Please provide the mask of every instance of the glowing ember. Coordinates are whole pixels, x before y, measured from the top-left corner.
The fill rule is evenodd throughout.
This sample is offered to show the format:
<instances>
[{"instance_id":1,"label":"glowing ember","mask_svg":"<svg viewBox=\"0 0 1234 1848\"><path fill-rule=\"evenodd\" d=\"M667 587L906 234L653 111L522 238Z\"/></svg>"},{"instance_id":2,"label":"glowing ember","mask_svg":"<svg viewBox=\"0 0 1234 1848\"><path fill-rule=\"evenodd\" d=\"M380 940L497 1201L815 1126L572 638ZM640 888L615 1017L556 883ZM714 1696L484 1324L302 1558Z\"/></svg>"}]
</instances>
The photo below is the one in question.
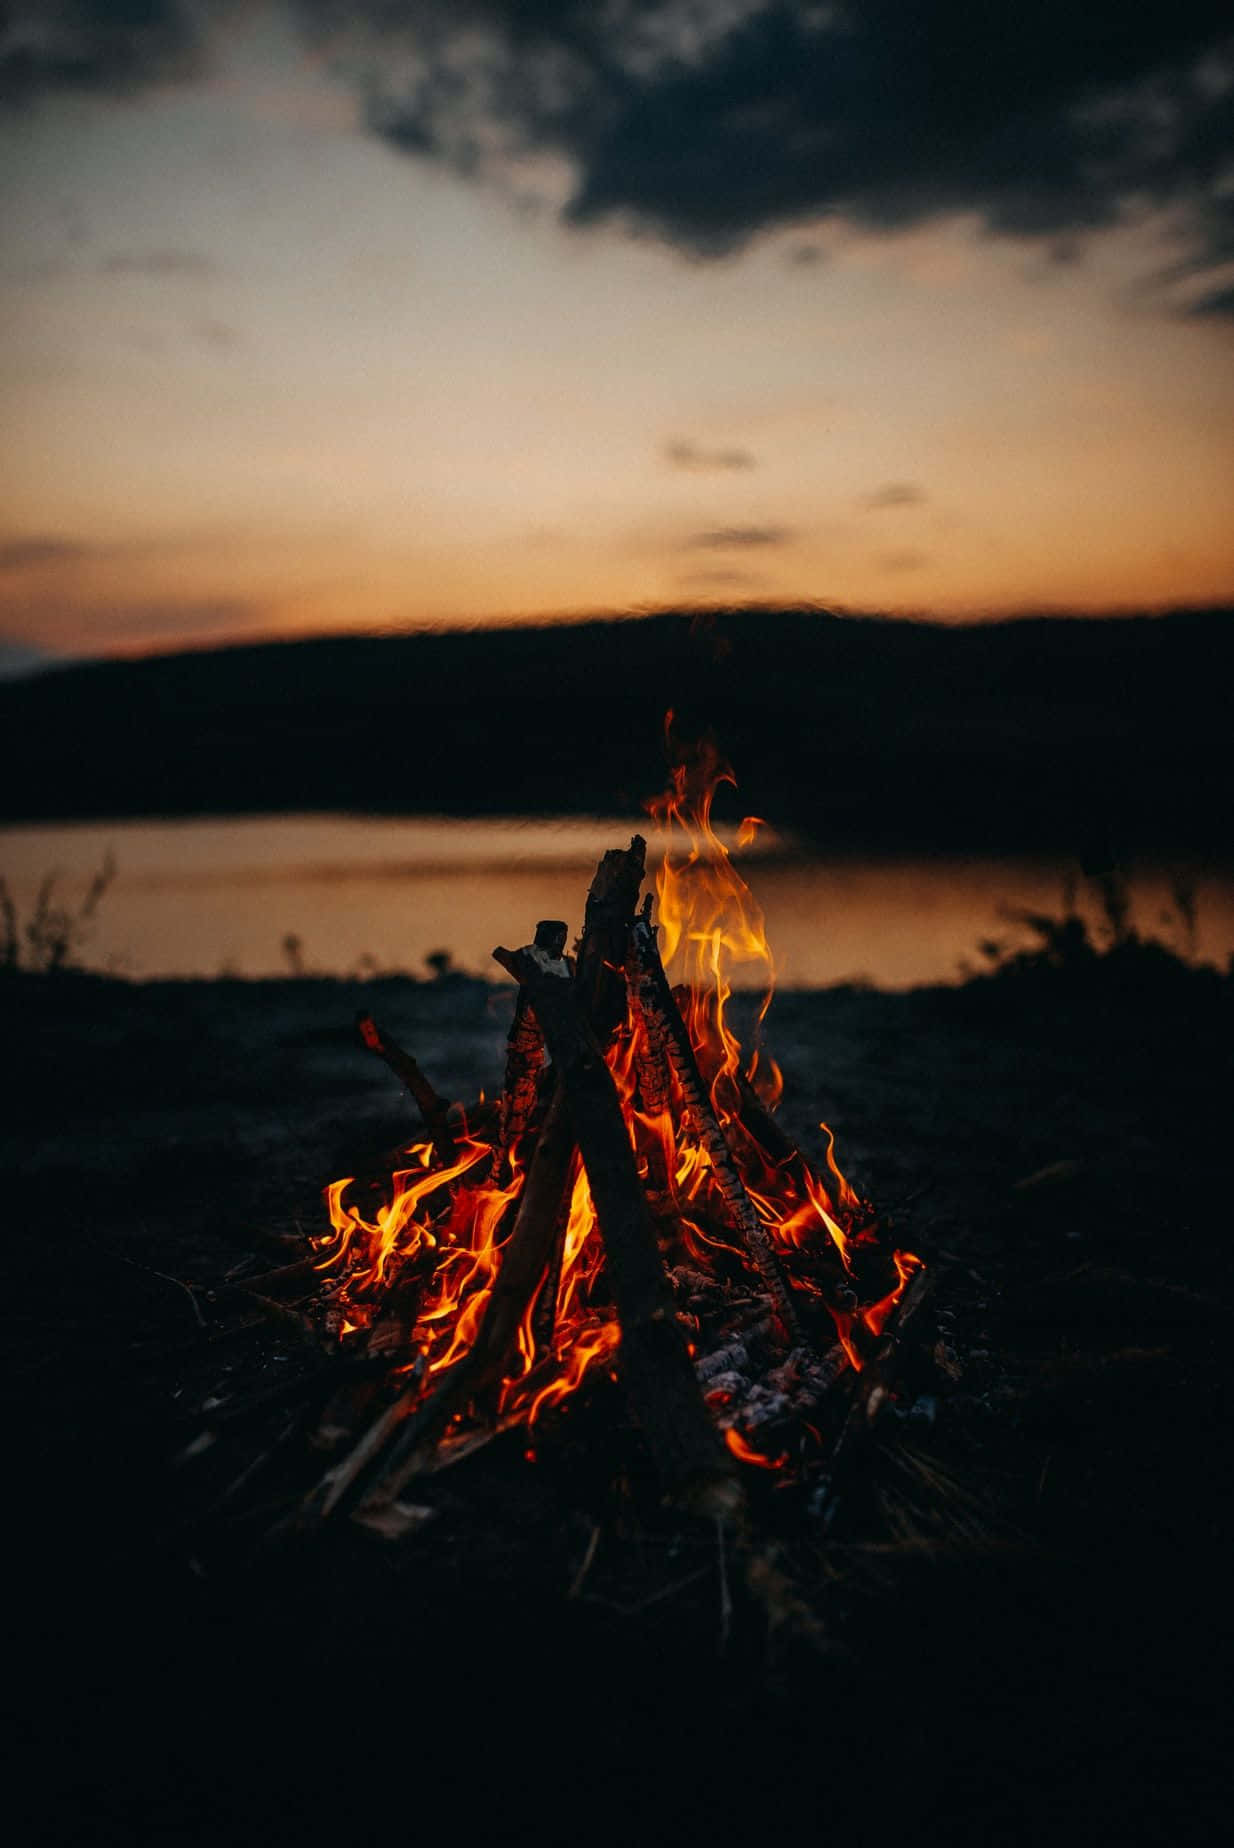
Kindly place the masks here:
<instances>
[{"instance_id":1,"label":"glowing ember","mask_svg":"<svg viewBox=\"0 0 1234 1848\"><path fill-rule=\"evenodd\" d=\"M711 823L713 795L733 774L709 744L682 752L673 737L670 713L667 730L673 767L669 790L648 806L665 849L655 881L659 950L685 1025L689 1046L667 1059L632 963L629 1014L605 1052L693 1353L713 1303L723 1331L736 1306L764 1300L785 1345L830 1320L849 1362L859 1369L920 1262L907 1251L888 1252L877 1237L873 1213L841 1173L828 1129L824 1170L814 1169L771 1116L784 1088L780 1070L756 1048L747 1056L731 1021L734 974L762 983L756 1039L774 993L774 966L761 910ZM533 1051L517 1104L484 1118L411 1146L378 1205L364 1210L353 1178L337 1180L326 1191L333 1235L319 1244L318 1269L332 1283L345 1343L395 1346L404 1379L427 1397L438 1377L471 1351L500 1273L539 1125L533 1107L540 1058L521 1013L513 1038ZM528 1428L600 1371L618 1369L620 1340L588 1178L576 1157L568 1208L557 1228L554 1251L525 1308L490 1413ZM726 1411L720 1384L706 1395L734 1457L769 1470L787 1469L787 1455L765 1456ZM654 963L656 942L646 915L633 934ZM737 843L749 844L760 822L744 821Z\"/></svg>"}]
</instances>

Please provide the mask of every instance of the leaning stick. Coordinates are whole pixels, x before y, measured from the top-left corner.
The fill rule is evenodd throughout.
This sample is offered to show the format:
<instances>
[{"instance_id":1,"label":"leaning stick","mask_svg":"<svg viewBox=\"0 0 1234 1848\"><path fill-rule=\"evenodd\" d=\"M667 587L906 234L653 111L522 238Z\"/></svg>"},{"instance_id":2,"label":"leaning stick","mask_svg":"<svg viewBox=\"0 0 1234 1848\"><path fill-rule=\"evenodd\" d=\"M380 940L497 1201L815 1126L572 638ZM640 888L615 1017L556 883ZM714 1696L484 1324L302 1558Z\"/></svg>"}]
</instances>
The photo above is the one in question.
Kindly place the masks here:
<instances>
[{"instance_id":1,"label":"leaning stick","mask_svg":"<svg viewBox=\"0 0 1234 1848\"><path fill-rule=\"evenodd\" d=\"M627 967L652 1044L667 1058L676 1076L686 1108L691 1112L733 1225L741 1237L764 1282L783 1338L792 1346L801 1341L800 1327L785 1278L768 1238L765 1226L741 1179L701 1074L689 1035L664 972L649 915L643 913L632 926Z\"/></svg>"},{"instance_id":2,"label":"leaning stick","mask_svg":"<svg viewBox=\"0 0 1234 1848\"><path fill-rule=\"evenodd\" d=\"M500 1131L497 1167L502 1176L508 1175L509 1157L531 1122L540 1094L540 1083L545 1061L543 1037L524 991L520 990L508 1036L505 1075L500 1110ZM536 925L535 946L554 958L563 956L568 932L567 924L558 920L542 920Z\"/></svg>"},{"instance_id":3,"label":"leaning stick","mask_svg":"<svg viewBox=\"0 0 1234 1848\"><path fill-rule=\"evenodd\" d=\"M414 1100L440 1161L445 1166L451 1166L458 1160L458 1152L448 1120L448 1104L437 1093L415 1059L378 1026L371 1013L362 1010L356 1017L356 1027L363 1044L379 1056L404 1083Z\"/></svg>"},{"instance_id":4,"label":"leaning stick","mask_svg":"<svg viewBox=\"0 0 1234 1848\"><path fill-rule=\"evenodd\" d=\"M620 1374L663 1481L674 1499L703 1515L732 1520L741 1506L741 1492L734 1470L707 1413L674 1309L646 1198L637 1170L615 1083L569 983L531 949L513 952L498 948L493 957L528 990L558 1072L558 1080L589 1181L621 1327Z\"/></svg>"}]
</instances>

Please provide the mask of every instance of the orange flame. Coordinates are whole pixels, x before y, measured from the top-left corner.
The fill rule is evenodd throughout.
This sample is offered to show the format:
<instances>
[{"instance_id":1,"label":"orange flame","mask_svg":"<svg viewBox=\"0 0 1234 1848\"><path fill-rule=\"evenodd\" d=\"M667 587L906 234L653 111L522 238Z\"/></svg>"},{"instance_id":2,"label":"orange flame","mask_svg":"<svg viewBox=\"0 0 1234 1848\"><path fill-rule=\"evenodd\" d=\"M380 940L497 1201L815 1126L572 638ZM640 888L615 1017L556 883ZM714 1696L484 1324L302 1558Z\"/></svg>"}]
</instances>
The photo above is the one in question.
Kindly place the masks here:
<instances>
[{"instance_id":1,"label":"orange flame","mask_svg":"<svg viewBox=\"0 0 1234 1848\"><path fill-rule=\"evenodd\" d=\"M786 1468L789 1459L786 1452L774 1459L753 1448L735 1426L729 1426L724 1433L725 1441L730 1452L740 1461L771 1471L777 1471Z\"/></svg>"}]
</instances>

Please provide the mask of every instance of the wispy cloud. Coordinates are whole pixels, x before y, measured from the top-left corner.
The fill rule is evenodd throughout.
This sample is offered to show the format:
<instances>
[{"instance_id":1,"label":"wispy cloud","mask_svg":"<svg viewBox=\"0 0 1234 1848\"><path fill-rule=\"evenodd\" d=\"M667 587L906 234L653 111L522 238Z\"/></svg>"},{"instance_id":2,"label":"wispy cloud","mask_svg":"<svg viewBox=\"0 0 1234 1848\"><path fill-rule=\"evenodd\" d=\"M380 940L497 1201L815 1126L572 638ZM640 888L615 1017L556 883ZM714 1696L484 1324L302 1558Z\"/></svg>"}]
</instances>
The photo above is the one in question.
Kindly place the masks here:
<instances>
[{"instance_id":1,"label":"wispy cloud","mask_svg":"<svg viewBox=\"0 0 1234 1848\"><path fill-rule=\"evenodd\" d=\"M192 324L191 333L204 344L222 350L229 350L240 344L241 337L239 332L232 324L216 318L206 318Z\"/></svg>"},{"instance_id":2,"label":"wispy cloud","mask_svg":"<svg viewBox=\"0 0 1234 1848\"><path fill-rule=\"evenodd\" d=\"M14 574L51 567L81 563L98 556L98 548L88 543L60 536L48 535L36 535L0 542L0 572Z\"/></svg>"},{"instance_id":3,"label":"wispy cloud","mask_svg":"<svg viewBox=\"0 0 1234 1848\"><path fill-rule=\"evenodd\" d=\"M683 588L713 589L732 588L753 588L765 583L766 579L757 574L730 568L718 568L701 570L681 575L675 581Z\"/></svg>"},{"instance_id":4,"label":"wispy cloud","mask_svg":"<svg viewBox=\"0 0 1234 1848\"><path fill-rule=\"evenodd\" d=\"M746 471L756 467L756 459L752 453L740 447L707 448L688 439L672 439L664 445L662 455L671 466L682 470L698 472Z\"/></svg>"},{"instance_id":5,"label":"wispy cloud","mask_svg":"<svg viewBox=\"0 0 1234 1848\"><path fill-rule=\"evenodd\" d=\"M170 277L205 280L217 275L217 266L212 259L202 253L184 249L165 247L114 252L101 260L100 267L106 274L148 277Z\"/></svg>"},{"instance_id":6,"label":"wispy cloud","mask_svg":"<svg viewBox=\"0 0 1234 1848\"><path fill-rule=\"evenodd\" d=\"M689 549L717 550L771 548L785 545L791 542L795 536L791 528L772 525L744 525L713 529L695 534L685 543Z\"/></svg>"},{"instance_id":7,"label":"wispy cloud","mask_svg":"<svg viewBox=\"0 0 1234 1848\"><path fill-rule=\"evenodd\" d=\"M861 497L861 505L870 511L921 505L928 499L921 485L911 482L889 482Z\"/></svg>"},{"instance_id":8,"label":"wispy cloud","mask_svg":"<svg viewBox=\"0 0 1234 1848\"><path fill-rule=\"evenodd\" d=\"M877 561L879 569L887 573L905 573L919 570L927 566L931 561L929 555L922 552L907 549L882 554Z\"/></svg>"}]
</instances>

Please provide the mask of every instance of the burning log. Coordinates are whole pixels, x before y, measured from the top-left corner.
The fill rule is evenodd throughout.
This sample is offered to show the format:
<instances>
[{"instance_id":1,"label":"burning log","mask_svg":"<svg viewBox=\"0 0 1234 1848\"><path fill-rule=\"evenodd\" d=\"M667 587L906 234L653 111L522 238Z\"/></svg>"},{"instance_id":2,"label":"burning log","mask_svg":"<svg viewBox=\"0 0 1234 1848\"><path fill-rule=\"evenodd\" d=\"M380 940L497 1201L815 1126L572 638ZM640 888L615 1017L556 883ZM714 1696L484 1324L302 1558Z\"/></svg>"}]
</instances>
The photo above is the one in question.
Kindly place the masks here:
<instances>
[{"instance_id":1,"label":"burning log","mask_svg":"<svg viewBox=\"0 0 1234 1848\"><path fill-rule=\"evenodd\" d=\"M557 1314L563 1275L570 1206L579 1166L576 1145L568 1178L560 1200L546 1279L537 1299L534 1327L537 1347L547 1354L553 1353L557 1332Z\"/></svg>"},{"instance_id":2,"label":"burning log","mask_svg":"<svg viewBox=\"0 0 1234 1848\"><path fill-rule=\"evenodd\" d=\"M529 992L558 1072L558 1080L589 1181L612 1280L621 1327L621 1376L664 1481L675 1498L701 1512L732 1519L741 1504L740 1489L708 1416L675 1314L646 1198L637 1173L616 1087L594 1036L580 1012L567 975L557 973L535 950L497 951L494 956Z\"/></svg>"},{"instance_id":3,"label":"burning log","mask_svg":"<svg viewBox=\"0 0 1234 1848\"><path fill-rule=\"evenodd\" d=\"M433 1447L458 1409L499 1382L514 1347L528 1307L547 1270L561 1206L566 1193L575 1150L574 1133L560 1093L555 1090L542 1125L514 1224L474 1345L450 1369L433 1395L413 1414L372 1480L371 1489L383 1496L395 1496L416 1469L421 1453Z\"/></svg>"},{"instance_id":4,"label":"burning log","mask_svg":"<svg viewBox=\"0 0 1234 1848\"><path fill-rule=\"evenodd\" d=\"M505 1076L500 1111L500 1133L496 1170L503 1176L508 1175L510 1156L530 1124L541 1094L541 1082L545 1061L543 1037L525 992L520 991L508 1037ZM537 948L555 960L563 956L568 933L567 923L557 920L542 920L537 924L534 941Z\"/></svg>"},{"instance_id":5,"label":"burning log","mask_svg":"<svg viewBox=\"0 0 1234 1848\"><path fill-rule=\"evenodd\" d=\"M627 850L613 849L603 855L587 898L578 970L580 1007L602 1048L627 1018L628 1000L623 970L630 933L645 870L646 841L641 835L634 835Z\"/></svg>"},{"instance_id":6,"label":"burning log","mask_svg":"<svg viewBox=\"0 0 1234 1848\"><path fill-rule=\"evenodd\" d=\"M362 1011L356 1015L356 1027L363 1044L380 1057L403 1082L414 1100L442 1165L448 1167L458 1160L458 1152L448 1118L449 1105L436 1092L415 1059L378 1026L370 1012Z\"/></svg>"},{"instance_id":7,"label":"burning log","mask_svg":"<svg viewBox=\"0 0 1234 1848\"><path fill-rule=\"evenodd\" d=\"M690 1038L661 963L648 910L632 926L627 966L632 975L641 1013L654 1044L672 1066L684 1102L692 1116L730 1215L733 1229L740 1235L762 1278L787 1345L800 1343L800 1327L785 1277L769 1241L763 1222L743 1183L698 1068Z\"/></svg>"},{"instance_id":8,"label":"burning log","mask_svg":"<svg viewBox=\"0 0 1234 1848\"><path fill-rule=\"evenodd\" d=\"M640 1102L644 1114L653 1118L670 1112L672 1107L672 1070L663 1042L643 1009L637 984L631 983L629 987L630 1008L635 1027L635 1060Z\"/></svg>"}]
</instances>

